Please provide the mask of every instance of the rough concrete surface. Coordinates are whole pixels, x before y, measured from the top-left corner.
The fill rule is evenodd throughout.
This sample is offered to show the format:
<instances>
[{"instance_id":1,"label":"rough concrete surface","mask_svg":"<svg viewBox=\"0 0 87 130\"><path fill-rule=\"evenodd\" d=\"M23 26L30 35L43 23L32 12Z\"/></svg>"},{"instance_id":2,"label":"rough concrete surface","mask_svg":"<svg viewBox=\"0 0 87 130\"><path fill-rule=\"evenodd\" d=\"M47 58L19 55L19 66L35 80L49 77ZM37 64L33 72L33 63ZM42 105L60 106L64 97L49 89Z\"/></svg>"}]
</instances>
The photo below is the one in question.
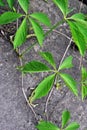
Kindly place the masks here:
<instances>
[{"instance_id":1,"label":"rough concrete surface","mask_svg":"<svg viewBox=\"0 0 87 130\"><path fill-rule=\"evenodd\" d=\"M35 126L37 122L34 115L29 107L26 102L24 96L22 92L22 87L21 74L16 68L20 63L19 59L17 55L14 51L10 43L1 38L0 39L0 130L36 130ZM64 109L68 109L71 113L71 121L77 121L80 125L80 129L78 130L87 130L87 99L85 99L83 103L81 100L80 93L78 98L73 95L65 85L62 89L62 90L57 91L54 87L48 106L48 119L53 122L60 127L61 123L61 114ZM38 55L38 50L49 51L53 53L57 65L58 65L68 44L69 44L69 40L62 36L57 34L58 33L52 32L44 42L44 44L42 48L40 48L37 44L30 52L25 55L25 62L27 62L33 59L37 59L41 60L41 59ZM40 11L45 12L50 15L48 16L50 17L53 24L55 23L62 18L62 16L58 8L49 0L48 0L48 4L42 1L43 0L37 1L39 0L34 0L32 1L31 2L31 11ZM35 75L25 75L24 77L24 81L23 86L27 96L30 92L30 88L37 86L37 85L46 74L37 74ZM72 55L74 58L74 62L73 60L74 65L73 69L67 72L69 72L78 82L80 79L80 73L78 69L80 56L78 51L69 48L69 51L68 51L66 56ZM46 97L39 100L35 102L39 105L34 109L38 117L45 119L44 110L45 104L47 97ZM76 0L73 1L69 0L69 5L75 8L75 12L78 12L80 5ZM70 36L67 25L63 25L56 30L60 31ZM25 43L21 49L22 50L28 46L32 42L32 38ZM83 5L82 11L87 14L87 7ZM86 56L83 61L85 66L87 66L87 56Z\"/></svg>"}]
</instances>

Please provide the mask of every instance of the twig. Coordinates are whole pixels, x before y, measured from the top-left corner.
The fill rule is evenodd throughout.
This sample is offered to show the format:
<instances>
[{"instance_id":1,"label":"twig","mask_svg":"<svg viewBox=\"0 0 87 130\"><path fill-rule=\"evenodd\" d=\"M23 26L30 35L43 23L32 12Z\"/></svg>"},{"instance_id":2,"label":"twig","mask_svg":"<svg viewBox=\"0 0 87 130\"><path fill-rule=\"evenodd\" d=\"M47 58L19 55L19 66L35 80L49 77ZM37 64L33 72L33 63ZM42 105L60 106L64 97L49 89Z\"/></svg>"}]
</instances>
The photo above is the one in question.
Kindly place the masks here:
<instances>
[{"instance_id":1,"label":"twig","mask_svg":"<svg viewBox=\"0 0 87 130\"><path fill-rule=\"evenodd\" d=\"M69 40L71 39L71 38L67 36L67 35L59 31L55 30L52 31L56 33L57 33L65 37ZM51 30L49 29L43 29L46 30Z\"/></svg>"},{"instance_id":2,"label":"twig","mask_svg":"<svg viewBox=\"0 0 87 130\"><path fill-rule=\"evenodd\" d=\"M45 33L45 37L46 37L56 28L65 22L65 19L63 19L59 21L54 25Z\"/></svg>"},{"instance_id":3,"label":"twig","mask_svg":"<svg viewBox=\"0 0 87 130\"><path fill-rule=\"evenodd\" d=\"M22 75L22 91L25 99L27 103L34 115L36 120L38 121L37 115L36 114L33 108L29 102L26 95L23 85L23 80L24 82L23 77L23 72Z\"/></svg>"},{"instance_id":4,"label":"twig","mask_svg":"<svg viewBox=\"0 0 87 130\"><path fill-rule=\"evenodd\" d=\"M81 55L80 60L79 69L80 69L82 65L83 57Z\"/></svg>"},{"instance_id":5,"label":"twig","mask_svg":"<svg viewBox=\"0 0 87 130\"><path fill-rule=\"evenodd\" d=\"M59 71L59 68L63 61L67 53L72 41L72 38L71 38L69 43L64 53L59 65L58 69Z\"/></svg>"},{"instance_id":6,"label":"twig","mask_svg":"<svg viewBox=\"0 0 87 130\"><path fill-rule=\"evenodd\" d=\"M48 116L47 111L48 103L53 91L54 87L53 87L50 92L48 97L46 101L45 110L45 112L47 120L48 120Z\"/></svg>"},{"instance_id":7,"label":"twig","mask_svg":"<svg viewBox=\"0 0 87 130\"><path fill-rule=\"evenodd\" d=\"M25 50L20 54L20 57L22 57L34 47L37 43L38 42L35 42Z\"/></svg>"},{"instance_id":8,"label":"twig","mask_svg":"<svg viewBox=\"0 0 87 130\"><path fill-rule=\"evenodd\" d=\"M83 6L83 3L81 3L80 6L79 13L80 13ZM81 1L83 2L83 0Z\"/></svg>"}]
</instances>

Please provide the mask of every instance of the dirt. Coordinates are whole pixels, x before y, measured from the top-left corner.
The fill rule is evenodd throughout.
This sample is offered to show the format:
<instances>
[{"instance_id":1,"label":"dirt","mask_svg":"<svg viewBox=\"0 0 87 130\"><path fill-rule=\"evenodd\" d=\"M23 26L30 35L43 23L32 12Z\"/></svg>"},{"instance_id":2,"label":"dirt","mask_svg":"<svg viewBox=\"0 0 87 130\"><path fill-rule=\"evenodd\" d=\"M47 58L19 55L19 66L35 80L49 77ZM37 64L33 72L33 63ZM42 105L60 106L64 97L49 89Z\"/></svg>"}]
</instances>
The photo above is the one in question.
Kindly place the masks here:
<instances>
[{"instance_id":1,"label":"dirt","mask_svg":"<svg viewBox=\"0 0 87 130\"><path fill-rule=\"evenodd\" d=\"M22 83L21 74L16 68L20 63L19 58L15 51L13 49L12 45L7 41L0 37L0 130L36 130L35 126L37 123L37 121L33 113L27 103L24 97L22 90ZM61 114L64 109L70 110L71 114L71 121L77 121L80 125L80 129L78 130L87 130L87 100L86 98L83 102L81 99L81 95L79 92L79 97L75 97L69 89L64 85L62 89L59 90L59 91L54 88L48 104L48 113L47 111L49 121L51 121L56 124L56 125L61 126ZM41 50L46 51L50 51L53 55L55 59L57 66L58 66L65 51L69 43L69 39L61 35L60 35L54 31L45 40L42 48L37 45L28 53L24 56L25 59L23 63L27 62L33 59L39 60L43 60L38 55L38 51ZM31 12L38 11L44 12L48 14L51 19L52 23L53 24L62 19L62 15L58 8L49 0L48 1L48 3L47 3L43 1L34 0L32 1L31 2L31 9L30 7ZM36 87L40 81L45 77L46 73L43 74L29 75L30 74L25 75L23 81L23 86L27 96L31 93L29 89ZM72 55L74 57L73 61L74 67L68 71L67 72L71 74L79 83L80 79L80 76L79 67L78 67L80 63L80 56L79 52L75 49L69 48L68 52L67 52L66 56ZM34 108L34 110L38 118L46 119L44 112L47 96L35 102L39 105ZM71 36L69 30L68 26L64 23L63 25L56 29L56 31L60 31L64 33L70 37ZM69 3L70 6L75 8L75 12L78 12L81 3L80 3L76 0L74 0L74 2L70 0ZM25 49L31 44L34 39L28 39L24 45L20 48L21 52ZM83 62L84 66L87 66L87 55L83 58ZM87 13L87 7L83 4L82 11L82 12ZM80 86L78 89L80 90ZM45 26L44 29L46 29Z\"/></svg>"}]
</instances>

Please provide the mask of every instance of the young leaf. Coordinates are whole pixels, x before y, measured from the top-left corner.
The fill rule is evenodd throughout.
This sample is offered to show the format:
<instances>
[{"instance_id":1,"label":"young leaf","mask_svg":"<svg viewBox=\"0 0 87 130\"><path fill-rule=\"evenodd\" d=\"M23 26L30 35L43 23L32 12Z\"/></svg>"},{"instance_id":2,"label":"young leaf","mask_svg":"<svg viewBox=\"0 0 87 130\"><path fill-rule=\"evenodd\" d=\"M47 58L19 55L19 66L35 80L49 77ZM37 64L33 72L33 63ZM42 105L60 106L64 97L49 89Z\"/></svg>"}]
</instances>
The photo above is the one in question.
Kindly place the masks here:
<instances>
[{"instance_id":1,"label":"young leaf","mask_svg":"<svg viewBox=\"0 0 87 130\"><path fill-rule=\"evenodd\" d=\"M76 83L74 79L68 74L64 73L60 73L61 78L63 79L67 86L67 88L68 86L70 90L77 96L78 96L77 84Z\"/></svg>"},{"instance_id":2,"label":"young leaf","mask_svg":"<svg viewBox=\"0 0 87 130\"><path fill-rule=\"evenodd\" d=\"M60 9L64 16L66 16L68 12L68 0L53 0L53 1Z\"/></svg>"},{"instance_id":3,"label":"young leaf","mask_svg":"<svg viewBox=\"0 0 87 130\"><path fill-rule=\"evenodd\" d=\"M6 12L0 15L0 25L7 24L12 22L16 20L21 17L22 17L22 14L14 12L13 12L7 11L9 12Z\"/></svg>"},{"instance_id":4,"label":"young leaf","mask_svg":"<svg viewBox=\"0 0 87 130\"><path fill-rule=\"evenodd\" d=\"M12 9L14 5L14 0L7 0L9 7Z\"/></svg>"},{"instance_id":5,"label":"young leaf","mask_svg":"<svg viewBox=\"0 0 87 130\"><path fill-rule=\"evenodd\" d=\"M24 11L27 15L27 13L29 8L29 0L18 0L19 3L21 7Z\"/></svg>"},{"instance_id":6,"label":"young leaf","mask_svg":"<svg viewBox=\"0 0 87 130\"><path fill-rule=\"evenodd\" d=\"M87 32L86 34L87 30L87 25L86 16L85 15L81 13L78 13L73 15L71 16L73 17L69 17L76 22L77 28L79 28L79 30L82 34L85 40L86 43L87 39Z\"/></svg>"},{"instance_id":7,"label":"young leaf","mask_svg":"<svg viewBox=\"0 0 87 130\"><path fill-rule=\"evenodd\" d=\"M85 54L86 48L86 40L83 33L82 32L80 26L78 28L78 23L74 21L69 21L68 19L68 23L70 27L72 35L72 37L74 41L78 47L81 55L83 56Z\"/></svg>"},{"instance_id":8,"label":"young leaf","mask_svg":"<svg viewBox=\"0 0 87 130\"><path fill-rule=\"evenodd\" d=\"M46 14L41 12L34 12L36 13L33 13L30 15L33 19L34 18L39 21L45 25L49 27L51 27L51 23L50 20Z\"/></svg>"},{"instance_id":9,"label":"young leaf","mask_svg":"<svg viewBox=\"0 0 87 130\"><path fill-rule=\"evenodd\" d=\"M30 98L30 101L31 103L37 99L41 98L47 95L48 93L51 89L53 85L55 77L55 74L53 74L47 77L42 81L41 82L33 92Z\"/></svg>"},{"instance_id":10,"label":"young leaf","mask_svg":"<svg viewBox=\"0 0 87 130\"><path fill-rule=\"evenodd\" d=\"M41 46L42 46L42 45L44 38L44 32L39 24L34 20L30 18L31 19L29 19L31 23L35 33L38 41Z\"/></svg>"},{"instance_id":11,"label":"young leaf","mask_svg":"<svg viewBox=\"0 0 87 130\"><path fill-rule=\"evenodd\" d=\"M85 67L82 67L81 71L82 75L82 82L81 80L82 84L81 89L82 89L81 94L82 92L82 101L87 95L87 71Z\"/></svg>"},{"instance_id":12,"label":"young leaf","mask_svg":"<svg viewBox=\"0 0 87 130\"><path fill-rule=\"evenodd\" d=\"M1 0L0 1L0 6L4 6L5 5L3 1Z\"/></svg>"},{"instance_id":13,"label":"young leaf","mask_svg":"<svg viewBox=\"0 0 87 130\"><path fill-rule=\"evenodd\" d=\"M64 130L77 130L80 126L78 123L74 122L72 123L65 128Z\"/></svg>"},{"instance_id":14,"label":"young leaf","mask_svg":"<svg viewBox=\"0 0 87 130\"><path fill-rule=\"evenodd\" d=\"M39 52L40 56L44 59L51 65L55 68L56 68L56 65L53 57L51 53L49 52Z\"/></svg>"},{"instance_id":15,"label":"young leaf","mask_svg":"<svg viewBox=\"0 0 87 130\"><path fill-rule=\"evenodd\" d=\"M64 128L70 118L70 114L69 111L65 111L67 110L63 111L62 116L62 128Z\"/></svg>"},{"instance_id":16,"label":"young leaf","mask_svg":"<svg viewBox=\"0 0 87 130\"><path fill-rule=\"evenodd\" d=\"M50 68L41 62L33 60L34 61L30 61L30 62L25 64L24 66L18 68L23 72L26 73L33 73L46 72L50 71Z\"/></svg>"},{"instance_id":17,"label":"young leaf","mask_svg":"<svg viewBox=\"0 0 87 130\"><path fill-rule=\"evenodd\" d=\"M86 21L82 21L78 22L77 20L77 26L81 33L85 41L87 47L87 33L86 35L87 31L87 21L85 22Z\"/></svg>"},{"instance_id":18,"label":"young leaf","mask_svg":"<svg viewBox=\"0 0 87 130\"><path fill-rule=\"evenodd\" d=\"M59 67L59 70L65 69L73 67L72 61L73 57L72 56L68 56L70 57L67 57Z\"/></svg>"},{"instance_id":19,"label":"young leaf","mask_svg":"<svg viewBox=\"0 0 87 130\"><path fill-rule=\"evenodd\" d=\"M76 21L79 21L87 19L85 18L87 17L83 14L81 13L77 13L73 15L70 17L70 18Z\"/></svg>"},{"instance_id":20,"label":"young leaf","mask_svg":"<svg viewBox=\"0 0 87 130\"><path fill-rule=\"evenodd\" d=\"M39 130L60 130L57 126L50 122L46 121L40 121L38 125L35 127Z\"/></svg>"},{"instance_id":21,"label":"young leaf","mask_svg":"<svg viewBox=\"0 0 87 130\"><path fill-rule=\"evenodd\" d=\"M25 42L27 34L27 23L26 18L25 18L18 29L15 35L14 42L13 41L14 49L15 49L20 46Z\"/></svg>"},{"instance_id":22,"label":"young leaf","mask_svg":"<svg viewBox=\"0 0 87 130\"><path fill-rule=\"evenodd\" d=\"M83 81L87 80L87 71L85 67L82 67L81 71L82 75L82 81Z\"/></svg>"},{"instance_id":23,"label":"young leaf","mask_svg":"<svg viewBox=\"0 0 87 130\"><path fill-rule=\"evenodd\" d=\"M86 96L87 98L87 85L81 87L82 89L82 101Z\"/></svg>"}]
</instances>

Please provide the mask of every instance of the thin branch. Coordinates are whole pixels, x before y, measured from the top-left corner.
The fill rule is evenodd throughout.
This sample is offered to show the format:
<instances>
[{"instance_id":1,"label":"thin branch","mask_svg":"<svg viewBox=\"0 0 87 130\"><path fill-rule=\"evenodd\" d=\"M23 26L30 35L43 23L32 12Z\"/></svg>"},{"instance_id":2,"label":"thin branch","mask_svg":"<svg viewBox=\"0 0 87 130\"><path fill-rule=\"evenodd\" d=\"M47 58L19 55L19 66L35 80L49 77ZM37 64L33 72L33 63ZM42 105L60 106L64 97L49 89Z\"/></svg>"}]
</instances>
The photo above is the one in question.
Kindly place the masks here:
<instances>
[{"instance_id":1,"label":"thin branch","mask_svg":"<svg viewBox=\"0 0 87 130\"><path fill-rule=\"evenodd\" d=\"M79 71L82 65L83 57L81 55L80 60L79 69Z\"/></svg>"},{"instance_id":2,"label":"thin branch","mask_svg":"<svg viewBox=\"0 0 87 130\"><path fill-rule=\"evenodd\" d=\"M37 115L34 110L32 106L31 105L28 100L23 86L24 86L24 80L23 71L22 73L21 79L22 83L21 81L22 90L24 97L28 105L32 111L34 115L36 120L38 121ZM22 63L22 59L20 59L20 61L21 67L23 64ZM19 51L20 51L20 50L19 49Z\"/></svg>"},{"instance_id":3,"label":"thin branch","mask_svg":"<svg viewBox=\"0 0 87 130\"><path fill-rule=\"evenodd\" d=\"M69 43L64 53L59 65L58 69L59 71L59 68L63 61L67 53L72 41L72 38L71 38Z\"/></svg>"},{"instance_id":4,"label":"thin branch","mask_svg":"<svg viewBox=\"0 0 87 130\"><path fill-rule=\"evenodd\" d=\"M36 37L36 35L34 34L28 34L26 38Z\"/></svg>"},{"instance_id":5,"label":"thin branch","mask_svg":"<svg viewBox=\"0 0 87 130\"><path fill-rule=\"evenodd\" d=\"M67 36L67 35L59 31L55 30L52 31L56 33L57 33L65 37L69 40L71 39L71 38ZM49 29L43 29L46 30L51 30Z\"/></svg>"},{"instance_id":6,"label":"thin branch","mask_svg":"<svg viewBox=\"0 0 87 130\"><path fill-rule=\"evenodd\" d=\"M65 22L65 19L63 19L59 21L54 25L45 33L45 37L49 35L53 30Z\"/></svg>"},{"instance_id":7,"label":"thin branch","mask_svg":"<svg viewBox=\"0 0 87 130\"><path fill-rule=\"evenodd\" d=\"M20 57L22 57L32 49L37 43L38 42L34 42L33 44L23 51L20 55Z\"/></svg>"},{"instance_id":8,"label":"thin branch","mask_svg":"<svg viewBox=\"0 0 87 130\"><path fill-rule=\"evenodd\" d=\"M53 91L54 87L53 87L50 92L46 101L45 110L47 121L48 119L47 109L48 107L48 103Z\"/></svg>"},{"instance_id":9,"label":"thin branch","mask_svg":"<svg viewBox=\"0 0 87 130\"><path fill-rule=\"evenodd\" d=\"M81 5L80 3L79 14L81 12L83 5L82 1L83 2L83 0L82 0Z\"/></svg>"}]
</instances>

